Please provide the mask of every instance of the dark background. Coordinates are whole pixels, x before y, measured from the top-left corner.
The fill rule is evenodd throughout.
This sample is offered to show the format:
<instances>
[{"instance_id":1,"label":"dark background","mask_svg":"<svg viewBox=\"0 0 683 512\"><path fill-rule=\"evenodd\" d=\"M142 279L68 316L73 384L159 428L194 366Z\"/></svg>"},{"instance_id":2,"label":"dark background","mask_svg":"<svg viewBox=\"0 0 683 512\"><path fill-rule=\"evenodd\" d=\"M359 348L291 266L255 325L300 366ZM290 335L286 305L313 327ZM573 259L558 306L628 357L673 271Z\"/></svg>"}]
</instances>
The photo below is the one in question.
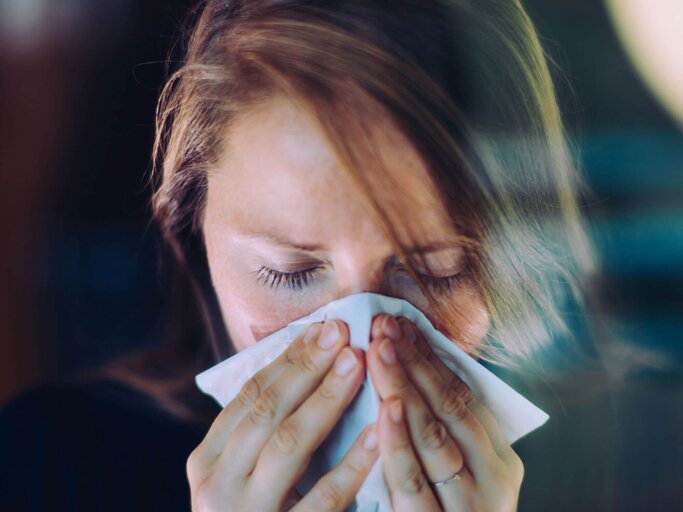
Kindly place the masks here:
<instances>
[{"instance_id":1,"label":"dark background","mask_svg":"<svg viewBox=\"0 0 683 512\"><path fill-rule=\"evenodd\" d=\"M191 1L143 0L0 1L0 234L0 405L22 391L41 382L88 368L139 348L160 342L161 328L168 310L166 281L159 269L157 233L149 224L149 175L155 104L166 69L165 63ZM602 262L606 320L614 333L638 347L654 348L668 356L668 364L657 371L657 377L671 392L667 404L673 414L680 405L683 317L683 137L637 76L618 42L601 2L594 0L528 0L523 2L537 25L546 48L561 70L556 76L562 108L594 197L584 205Z\"/></svg>"}]
</instances>

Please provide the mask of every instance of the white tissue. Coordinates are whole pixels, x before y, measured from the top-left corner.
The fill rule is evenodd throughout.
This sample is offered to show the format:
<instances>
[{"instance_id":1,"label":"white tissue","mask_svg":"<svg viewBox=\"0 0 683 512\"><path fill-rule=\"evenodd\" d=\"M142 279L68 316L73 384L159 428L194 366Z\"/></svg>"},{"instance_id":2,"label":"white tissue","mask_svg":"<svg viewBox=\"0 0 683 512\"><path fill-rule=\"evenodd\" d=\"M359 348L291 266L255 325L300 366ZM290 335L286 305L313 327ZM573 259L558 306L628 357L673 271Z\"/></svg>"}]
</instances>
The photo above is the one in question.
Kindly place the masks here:
<instances>
[{"instance_id":1,"label":"white tissue","mask_svg":"<svg viewBox=\"0 0 683 512\"><path fill-rule=\"evenodd\" d=\"M350 327L350 346L368 350L371 323L374 316L382 312L409 319L419 328L434 351L471 389L475 397L489 408L496 419L507 441L511 443L540 426L548 419L548 415L528 401L461 349L433 326L424 314L407 301L371 293L357 293L334 301L261 340L257 343L196 376L196 382L199 388L224 406L235 398L244 383L253 375L274 360L309 324L328 319L341 319ZM303 495L316 483L319 478L339 462L366 425L377 422L380 399L373 386L368 372L365 382L329 436L314 456L297 489ZM350 510L357 512L388 512L392 510L388 493L381 470L381 460L378 459L356 496L355 504Z\"/></svg>"}]
</instances>

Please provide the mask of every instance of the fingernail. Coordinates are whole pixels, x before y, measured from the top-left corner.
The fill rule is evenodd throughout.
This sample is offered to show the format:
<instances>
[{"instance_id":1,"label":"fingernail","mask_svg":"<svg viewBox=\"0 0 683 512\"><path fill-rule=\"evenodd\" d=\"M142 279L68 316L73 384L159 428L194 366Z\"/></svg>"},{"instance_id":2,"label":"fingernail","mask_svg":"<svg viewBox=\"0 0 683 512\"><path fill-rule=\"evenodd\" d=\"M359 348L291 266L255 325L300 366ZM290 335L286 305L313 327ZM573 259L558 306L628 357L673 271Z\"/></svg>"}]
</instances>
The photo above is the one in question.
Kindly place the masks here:
<instances>
[{"instance_id":1,"label":"fingernail","mask_svg":"<svg viewBox=\"0 0 683 512\"><path fill-rule=\"evenodd\" d=\"M308 327L307 331L305 334L304 339L304 343L307 344L319 334L322 328L322 324L318 322L319 323L315 323Z\"/></svg>"},{"instance_id":2,"label":"fingernail","mask_svg":"<svg viewBox=\"0 0 683 512\"><path fill-rule=\"evenodd\" d=\"M368 450L372 450L376 449L377 445L377 437L374 425L371 425L365 434L363 441L363 448Z\"/></svg>"},{"instance_id":3,"label":"fingernail","mask_svg":"<svg viewBox=\"0 0 683 512\"><path fill-rule=\"evenodd\" d=\"M379 347L380 356L383 362L388 365L392 365L396 363L397 359L392 343L389 339L384 339L381 343Z\"/></svg>"},{"instance_id":4,"label":"fingernail","mask_svg":"<svg viewBox=\"0 0 683 512\"><path fill-rule=\"evenodd\" d=\"M335 321L331 320L332 321L325 321L323 325L322 331L320 336L318 339L318 343L319 347L326 350L332 348L335 344L338 339L339 335L339 329Z\"/></svg>"},{"instance_id":5,"label":"fingernail","mask_svg":"<svg viewBox=\"0 0 683 512\"><path fill-rule=\"evenodd\" d=\"M410 342L414 342L417 338L417 334L415 328L412 323L408 320L403 320L399 322L403 336L407 340Z\"/></svg>"},{"instance_id":6,"label":"fingernail","mask_svg":"<svg viewBox=\"0 0 683 512\"><path fill-rule=\"evenodd\" d=\"M341 376L345 376L349 374L356 364L356 358L349 348L344 348L338 357L335 363L334 370L337 375Z\"/></svg>"},{"instance_id":7,"label":"fingernail","mask_svg":"<svg viewBox=\"0 0 683 512\"><path fill-rule=\"evenodd\" d=\"M403 412L402 409L402 404L400 398L391 405L390 410L390 414L392 421L396 424L400 424L401 422Z\"/></svg>"},{"instance_id":8,"label":"fingernail","mask_svg":"<svg viewBox=\"0 0 683 512\"><path fill-rule=\"evenodd\" d=\"M398 324L398 323L394 317L390 315L386 315L383 321L382 329L386 336L390 338L393 342L399 342L401 339L401 329Z\"/></svg>"}]
</instances>

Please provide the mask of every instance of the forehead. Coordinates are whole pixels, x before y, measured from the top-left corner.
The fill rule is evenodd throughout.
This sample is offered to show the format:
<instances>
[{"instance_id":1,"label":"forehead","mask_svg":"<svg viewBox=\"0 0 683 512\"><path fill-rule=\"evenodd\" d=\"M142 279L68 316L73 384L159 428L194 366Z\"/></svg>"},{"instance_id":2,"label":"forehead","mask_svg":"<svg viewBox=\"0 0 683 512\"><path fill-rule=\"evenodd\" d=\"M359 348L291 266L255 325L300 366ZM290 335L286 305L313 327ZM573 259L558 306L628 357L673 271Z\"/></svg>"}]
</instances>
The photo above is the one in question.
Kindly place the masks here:
<instances>
[{"instance_id":1,"label":"forehead","mask_svg":"<svg viewBox=\"0 0 683 512\"><path fill-rule=\"evenodd\" d=\"M222 155L216 167L209 175L209 207L218 208L229 222L254 225L267 224L269 229L300 229L324 231L326 226L334 225L339 228L345 221L351 228L369 220L369 212L360 192L349 178L336 154L322 133L300 108L283 97L275 97L237 117L227 131ZM371 162L359 170L368 181L372 194L381 204L394 227L408 237L410 232L424 232L425 228L434 233L448 233L451 224L430 176L419 155L399 131L385 120L376 117L371 124L372 148L381 159L389 174L375 172Z\"/></svg>"}]
</instances>

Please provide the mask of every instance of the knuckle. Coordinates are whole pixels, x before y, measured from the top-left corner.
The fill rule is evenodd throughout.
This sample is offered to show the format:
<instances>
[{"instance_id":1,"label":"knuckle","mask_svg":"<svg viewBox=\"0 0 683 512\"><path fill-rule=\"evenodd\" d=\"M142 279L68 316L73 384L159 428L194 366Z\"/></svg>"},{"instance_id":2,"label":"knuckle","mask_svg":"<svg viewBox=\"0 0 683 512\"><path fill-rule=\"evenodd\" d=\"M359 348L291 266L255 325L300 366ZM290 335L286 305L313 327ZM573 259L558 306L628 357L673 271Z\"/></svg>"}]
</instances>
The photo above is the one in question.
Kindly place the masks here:
<instances>
[{"instance_id":1,"label":"knuckle","mask_svg":"<svg viewBox=\"0 0 683 512\"><path fill-rule=\"evenodd\" d=\"M190 454L186 462L186 472L189 484L192 486L199 480L201 471L200 461L199 463L200 455L197 447Z\"/></svg>"},{"instance_id":2,"label":"knuckle","mask_svg":"<svg viewBox=\"0 0 683 512\"><path fill-rule=\"evenodd\" d=\"M444 415L451 417L459 421L464 420L467 415L468 411L466 404L460 395L452 389L449 389L445 394L444 399L443 399L439 408L439 412Z\"/></svg>"},{"instance_id":3,"label":"knuckle","mask_svg":"<svg viewBox=\"0 0 683 512\"><path fill-rule=\"evenodd\" d=\"M400 373L402 374L396 375L392 378L391 383L394 393L399 396L404 396L409 395L411 390L412 384L406 374Z\"/></svg>"},{"instance_id":4,"label":"knuckle","mask_svg":"<svg viewBox=\"0 0 683 512\"><path fill-rule=\"evenodd\" d=\"M272 440L274 447L280 452L284 454L290 454L297 449L299 442L299 428L293 420L287 420L280 424L278 428L275 431Z\"/></svg>"},{"instance_id":5,"label":"knuckle","mask_svg":"<svg viewBox=\"0 0 683 512\"><path fill-rule=\"evenodd\" d=\"M389 451L395 454L402 454L402 453L412 449L412 443L409 436L401 435L395 439L391 441L392 445Z\"/></svg>"},{"instance_id":6,"label":"knuckle","mask_svg":"<svg viewBox=\"0 0 683 512\"><path fill-rule=\"evenodd\" d=\"M404 491L409 494L420 494L426 483L426 479L419 465L412 465L410 469L403 478L402 485Z\"/></svg>"},{"instance_id":7,"label":"knuckle","mask_svg":"<svg viewBox=\"0 0 683 512\"><path fill-rule=\"evenodd\" d=\"M256 425L268 425L275 421L277 414L277 399L276 394L273 388L268 388L261 393L251 406L249 413L250 420Z\"/></svg>"},{"instance_id":8,"label":"knuckle","mask_svg":"<svg viewBox=\"0 0 683 512\"><path fill-rule=\"evenodd\" d=\"M351 459L350 459L343 462L343 467L350 472L354 479L362 477L365 473L365 468L361 462Z\"/></svg>"},{"instance_id":9,"label":"knuckle","mask_svg":"<svg viewBox=\"0 0 683 512\"><path fill-rule=\"evenodd\" d=\"M442 398L442 400L445 400L448 396L452 390L450 383L443 379L439 377L438 386L438 396Z\"/></svg>"},{"instance_id":10,"label":"knuckle","mask_svg":"<svg viewBox=\"0 0 683 512\"><path fill-rule=\"evenodd\" d=\"M412 449L412 443L408 436L402 436L398 439L394 440L394 451L398 452L407 451Z\"/></svg>"},{"instance_id":11,"label":"knuckle","mask_svg":"<svg viewBox=\"0 0 683 512\"><path fill-rule=\"evenodd\" d=\"M195 492L193 498L196 508L198 512L212 512L214 510L214 486L211 481L207 481L202 483Z\"/></svg>"},{"instance_id":12,"label":"knuckle","mask_svg":"<svg viewBox=\"0 0 683 512\"><path fill-rule=\"evenodd\" d=\"M450 386L461 398L467 407L474 402L475 398L469 387L455 374L451 380Z\"/></svg>"},{"instance_id":13,"label":"knuckle","mask_svg":"<svg viewBox=\"0 0 683 512\"><path fill-rule=\"evenodd\" d=\"M515 477L515 483L520 487L524 477L525 472L525 468L523 462L516 452L512 451L510 458L513 474Z\"/></svg>"},{"instance_id":14,"label":"knuckle","mask_svg":"<svg viewBox=\"0 0 683 512\"><path fill-rule=\"evenodd\" d=\"M445 395L446 389L446 385L440 375L432 371L425 372L426 381L428 389L436 389L436 397L441 397Z\"/></svg>"},{"instance_id":15,"label":"knuckle","mask_svg":"<svg viewBox=\"0 0 683 512\"><path fill-rule=\"evenodd\" d=\"M316 496L319 506L318 510L339 510L343 504L343 494L341 489L336 482L329 478L320 479Z\"/></svg>"},{"instance_id":16,"label":"knuckle","mask_svg":"<svg viewBox=\"0 0 683 512\"><path fill-rule=\"evenodd\" d=\"M335 388L329 381L329 379L325 379L320 385L318 389L318 394L323 398L330 401L334 401L338 397L339 393Z\"/></svg>"},{"instance_id":17,"label":"knuckle","mask_svg":"<svg viewBox=\"0 0 683 512\"><path fill-rule=\"evenodd\" d=\"M299 360L301 356L301 352L294 350L286 350L284 354L284 360L287 365L290 366L296 365Z\"/></svg>"},{"instance_id":18,"label":"knuckle","mask_svg":"<svg viewBox=\"0 0 683 512\"><path fill-rule=\"evenodd\" d=\"M419 364L423 356L419 351L416 345L405 340L403 341L401 349L399 353L405 365L410 366L415 366Z\"/></svg>"},{"instance_id":19,"label":"knuckle","mask_svg":"<svg viewBox=\"0 0 683 512\"><path fill-rule=\"evenodd\" d=\"M320 372L318 366L313 359L310 352L307 350L302 352L301 357L298 358L297 362L302 371L308 374L312 375L316 375Z\"/></svg>"},{"instance_id":20,"label":"knuckle","mask_svg":"<svg viewBox=\"0 0 683 512\"><path fill-rule=\"evenodd\" d=\"M237 396L240 403L244 406L250 406L258 399L261 394L262 384L262 377L258 374L256 374L248 379L241 388Z\"/></svg>"},{"instance_id":21,"label":"knuckle","mask_svg":"<svg viewBox=\"0 0 683 512\"><path fill-rule=\"evenodd\" d=\"M447 439L447 433L444 425L433 416L430 415L425 424L422 434L423 443L429 448L435 450L443 447Z\"/></svg>"}]
</instances>

